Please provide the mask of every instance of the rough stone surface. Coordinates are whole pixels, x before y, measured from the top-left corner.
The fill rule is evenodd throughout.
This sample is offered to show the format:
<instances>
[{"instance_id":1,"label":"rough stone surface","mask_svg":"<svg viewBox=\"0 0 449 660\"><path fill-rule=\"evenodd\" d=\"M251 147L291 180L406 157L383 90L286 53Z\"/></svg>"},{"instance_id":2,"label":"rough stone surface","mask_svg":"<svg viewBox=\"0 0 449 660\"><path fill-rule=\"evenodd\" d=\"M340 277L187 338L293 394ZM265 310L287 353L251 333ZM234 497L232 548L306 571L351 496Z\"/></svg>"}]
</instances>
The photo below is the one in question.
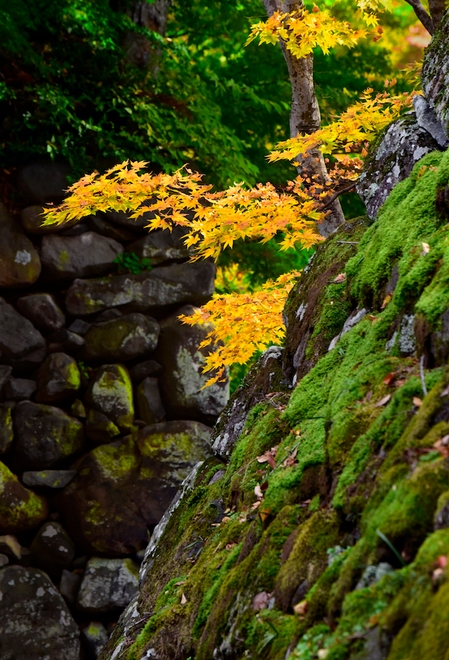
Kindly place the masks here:
<instances>
[{"instance_id":1,"label":"rough stone surface","mask_svg":"<svg viewBox=\"0 0 449 660\"><path fill-rule=\"evenodd\" d=\"M135 234L122 227L114 225L97 216L88 216L87 221L90 230L102 235L120 242L127 242L134 241L136 237Z\"/></svg>"},{"instance_id":2,"label":"rough stone surface","mask_svg":"<svg viewBox=\"0 0 449 660\"><path fill-rule=\"evenodd\" d=\"M130 370L130 376L133 382L138 384L145 378L159 375L162 372L163 368L157 361L153 360L148 360L133 366Z\"/></svg>"},{"instance_id":3,"label":"rough stone surface","mask_svg":"<svg viewBox=\"0 0 449 660\"><path fill-rule=\"evenodd\" d=\"M113 261L123 250L121 244L114 240L92 232L86 232L77 236L65 236L53 235L45 236L42 240L41 259L44 272L47 276L67 278L94 277L108 273L113 267Z\"/></svg>"},{"instance_id":4,"label":"rough stone surface","mask_svg":"<svg viewBox=\"0 0 449 660\"><path fill-rule=\"evenodd\" d=\"M78 591L81 583L82 576L79 572L74 572L64 569L63 568L61 576L59 587L59 591L64 598L69 604L74 605L76 601Z\"/></svg>"},{"instance_id":5,"label":"rough stone surface","mask_svg":"<svg viewBox=\"0 0 449 660\"><path fill-rule=\"evenodd\" d=\"M144 312L154 310L158 307L168 307L176 304L189 303L196 305L204 304L212 295L215 272L215 266L211 261L180 264L159 267L149 272L144 272L138 275L119 275L96 279L86 280L79 279L75 280L69 289L66 298L66 308L69 314L84 316L116 306L126 306L127 311L137 311Z\"/></svg>"},{"instance_id":6,"label":"rough stone surface","mask_svg":"<svg viewBox=\"0 0 449 660\"><path fill-rule=\"evenodd\" d=\"M157 524L180 485L195 465L210 454L210 429L201 423L189 421L174 421L150 426L131 436L96 448L81 458L77 464L77 476L57 497L57 506L63 515L65 526L79 547L84 551L119 556L133 553L146 546L148 539L148 527Z\"/></svg>"},{"instance_id":7,"label":"rough stone surface","mask_svg":"<svg viewBox=\"0 0 449 660\"><path fill-rule=\"evenodd\" d=\"M40 367L37 378L38 388L36 396L36 401L44 403L51 403L65 400L71 397L75 396L81 385L81 376L76 362L73 358L66 354L57 352L49 355Z\"/></svg>"},{"instance_id":8,"label":"rough stone surface","mask_svg":"<svg viewBox=\"0 0 449 660\"><path fill-rule=\"evenodd\" d=\"M107 211L104 215L106 219L114 224L127 229L134 233L142 234L148 232L147 226L148 222L153 216L148 213L134 219L129 217L129 214L121 211Z\"/></svg>"},{"instance_id":9,"label":"rough stone surface","mask_svg":"<svg viewBox=\"0 0 449 660\"><path fill-rule=\"evenodd\" d=\"M446 130L449 134L449 64L447 56L447 47L449 35L449 12L446 11L445 15L440 23L438 32L435 35L426 51L421 75L423 91Z\"/></svg>"},{"instance_id":10,"label":"rough stone surface","mask_svg":"<svg viewBox=\"0 0 449 660\"><path fill-rule=\"evenodd\" d=\"M85 342L83 337L67 329L63 328L47 337L49 351L52 352L77 351L83 346Z\"/></svg>"},{"instance_id":11,"label":"rough stone surface","mask_svg":"<svg viewBox=\"0 0 449 660\"><path fill-rule=\"evenodd\" d=\"M357 191L366 205L367 212L370 218L375 219L378 211L396 184L408 176L416 163L426 154L442 148L426 129L419 127L415 112L411 112L401 119L391 124L386 130L371 152L367 165L357 184Z\"/></svg>"},{"instance_id":12,"label":"rough stone surface","mask_svg":"<svg viewBox=\"0 0 449 660\"><path fill-rule=\"evenodd\" d=\"M126 251L133 252L140 258L144 259L146 258L150 259L152 265L160 264L169 261L185 261L190 257L191 253L184 243L182 239L186 232L185 228L179 227L174 227L172 231L166 230L159 230L151 232L146 236L134 242L127 246Z\"/></svg>"},{"instance_id":13,"label":"rough stone surface","mask_svg":"<svg viewBox=\"0 0 449 660\"><path fill-rule=\"evenodd\" d=\"M0 462L0 533L14 534L30 530L34 528L42 522L46 518L48 511L46 500L42 497L25 488L12 473L6 465Z\"/></svg>"},{"instance_id":14,"label":"rough stone surface","mask_svg":"<svg viewBox=\"0 0 449 660\"><path fill-rule=\"evenodd\" d=\"M41 264L38 254L30 240L26 237L18 224L14 222L9 213L4 205L0 203L0 231L1 235L0 250L0 287L16 287L33 284L39 277L41 270Z\"/></svg>"},{"instance_id":15,"label":"rough stone surface","mask_svg":"<svg viewBox=\"0 0 449 660\"><path fill-rule=\"evenodd\" d=\"M18 310L40 330L47 332L53 332L62 328L65 324L65 316L57 304L53 296L47 293L40 293L36 294L30 294L18 299L17 304Z\"/></svg>"},{"instance_id":16,"label":"rough stone surface","mask_svg":"<svg viewBox=\"0 0 449 660\"><path fill-rule=\"evenodd\" d=\"M103 414L107 417L123 431L129 430L132 427L134 419L134 409L132 385L130 380L129 373L126 368L121 365L105 365L97 370L86 394L86 403L99 412Z\"/></svg>"},{"instance_id":17,"label":"rough stone surface","mask_svg":"<svg viewBox=\"0 0 449 660\"><path fill-rule=\"evenodd\" d=\"M106 443L111 441L116 436L120 435L120 429L104 414L95 410L91 409L88 414L86 422L86 434L94 443Z\"/></svg>"},{"instance_id":18,"label":"rough stone surface","mask_svg":"<svg viewBox=\"0 0 449 660\"><path fill-rule=\"evenodd\" d=\"M92 325L85 335L85 346L82 353L83 360L102 360L106 361L113 360L126 361L146 356L154 350L157 344L159 332L159 325L155 320L137 312L98 324Z\"/></svg>"},{"instance_id":19,"label":"rough stone surface","mask_svg":"<svg viewBox=\"0 0 449 660\"><path fill-rule=\"evenodd\" d=\"M131 601L138 591L138 568L131 559L103 559L94 557L88 562L78 594L77 604L83 611L94 614L103 613L123 608Z\"/></svg>"},{"instance_id":20,"label":"rough stone surface","mask_svg":"<svg viewBox=\"0 0 449 660\"><path fill-rule=\"evenodd\" d=\"M2 298L0 298L0 357L4 360L10 360L16 358L21 358L33 351L44 348L45 342L39 331L26 319L22 316L10 305Z\"/></svg>"},{"instance_id":21,"label":"rough stone surface","mask_svg":"<svg viewBox=\"0 0 449 660\"><path fill-rule=\"evenodd\" d=\"M15 466L21 471L28 470L42 470L58 464L77 453L84 445L84 435L82 423L55 407L26 401L18 403L14 412L14 429L16 438L13 457Z\"/></svg>"},{"instance_id":22,"label":"rough stone surface","mask_svg":"<svg viewBox=\"0 0 449 660\"><path fill-rule=\"evenodd\" d=\"M30 379L16 378L11 377L6 384L4 388L4 392L7 399L14 401L22 401L31 398L37 389L36 381Z\"/></svg>"},{"instance_id":23,"label":"rough stone surface","mask_svg":"<svg viewBox=\"0 0 449 660\"><path fill-rule=\"evenodd\" d=\"M102 623L97 621L93 621L86 627L81 629L81 633L84 643L90 654L94 659L98 658L102 650L106 644L109 636L106 629Z\"/></svg>"},{"instance_id":24,"label":"rough stone surface","mask_svg":"<svg viewBox=\"0 0 449 660\"><path fill-rule=\"evenodd\" d=\"M161 323L161 331L156 358L162 365L164 370L160 377L160 385L163 403L168 415L173 418L196 419L212 425L221 412L229 399L229 382L217 383L202 390L202 388L210 376L201 373L205 358L204 348L200 351L198 347L210 329L210 326L189 326L182 324L178 318L179 314L191 314L194 309L186 305Z\"/></svg>"},{"instance_id":25,"label":"rough stone surface","mask_svg":"<svg viewBox=\"0 0 449 660\"><path fill-rule=\"evenodd\" d=\"M12 443L14 437L12 416L13 404L8 403L0 404L0 454L5 453L10 447Z\"/></svg>"},{"instance_id":26,"label":"rough stone surface","mask_svg":"<svg viewBox=\"0 0 449 660\"><path fill-rule=\"evenodd\" d=\"M76 470L46 470L44 471L27 471L23 473L22 480L25 485L32 488L35 487L45 487L55 489L63 488L69 484L76 474Z\"/></svg>"},{"instance_id":27,"label":"rough stone surface","mask_svg":"<svg viewBox=\"0 0 449 660\"><path fill-rule=\"evenodd\" d=\"M38 235L55 233L61 231L61 226L55 225L42 225L44 218L42 214L43 209L42 205L34 205L24 208L21 212L21 223L23 228L29 233ZM66 227L71 226L77 221L75 220L67 222L64 226Z\"/></svg>"},{"instance_id":28,"label":"rough stone surface","mask_svg":"<svg viewBox=\"0 0 449 660\"><path fill-rule=\"evenodd\" d=\"M75 552L75 547L72 541L62 526L58 522L47 521L39 530L32 542L30 549L33 555L33 560L36 566L44 570L49 574L53 576L61 573L62 569L67 568L72 562Z\"/></svg>"},{"instance_id":29,"label":"rough stone surface","mask_svg":"<svg viewBox=\"0 0 449 660\"><path fill-rule=\"evenodd\" d=\"M147 377L140 384L136 390L136 396L138 415L139 418L148 424L154 424L160 422L165 416L165 410L162 404L157 378Z\"/></svg>"},{"instance_id":30,"label":"rough stone surface","mask_svg":"<svg viewBox=\"0 0 449 660\"><path fill-rule=\"evenodd\" d=\"M0 657L4 660L79 660L80 653L79 630L60 594L56 590L46 574L37 569L17 566L9 566L0 570L0 591L2 595L0 602Z\"/></svg>"},{"instance_id":31,"label":"rough stone surface","mask_svg":"<svg viewBox=\"0 0 449 660\"><path fill-rule=\"evenodd\" d=\"M10 366L4 365L0 365L0 396L2 396L5 383L8 381L11 375L12 371L12 367Z\"/></svg>"},{"instance_id":32,"label":"rough stone surface","mask_svg":"<svg viewBox=\"0 0 449 660\"><path fill-rule=\"evenodd\" d=\"M69 166L66 163L49 160L42 160L34 163L30 163L20 168L17 178L17 184L20 192L23 198L33 204L38 204L42 205L50 202L57 203L61 202L68 185Z\"/></svg>"}]
</instances>

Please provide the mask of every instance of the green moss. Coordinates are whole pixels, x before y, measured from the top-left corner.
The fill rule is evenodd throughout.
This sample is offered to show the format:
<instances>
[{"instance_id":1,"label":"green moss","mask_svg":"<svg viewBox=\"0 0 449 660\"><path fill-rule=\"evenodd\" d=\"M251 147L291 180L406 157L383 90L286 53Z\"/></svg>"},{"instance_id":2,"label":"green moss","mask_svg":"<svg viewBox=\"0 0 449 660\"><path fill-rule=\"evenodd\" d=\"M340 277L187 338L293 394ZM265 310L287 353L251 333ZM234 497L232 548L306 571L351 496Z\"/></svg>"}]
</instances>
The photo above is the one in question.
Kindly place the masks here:
<instances>
[{"instance_id":1,"label":"green moss","mask_svg":"<svg viewBox=\"0 0 449 660\"><path fill-rule=\"evenodd\" d=\"M45 498L34 493L20 484L17 478L8 468L4 463L0 462L0 532L6 534L13 534L30 530L34 528L45 519L48 513L48 507Z\"/></svg>"},{"instance_id":2,"label":"green moss","mask_svg":"<svg viewBox=\"0 0 449 660\"><path fill-rule=\"evenodd\" d=\"M99 469L104 476L118 482L124 478L128 479L133 472L138 470L140 463L139 452L132 437L128 437L127 439L112 443L102 445L92 450L91 455L94 459Z\"/></svg>"}]
</instances>

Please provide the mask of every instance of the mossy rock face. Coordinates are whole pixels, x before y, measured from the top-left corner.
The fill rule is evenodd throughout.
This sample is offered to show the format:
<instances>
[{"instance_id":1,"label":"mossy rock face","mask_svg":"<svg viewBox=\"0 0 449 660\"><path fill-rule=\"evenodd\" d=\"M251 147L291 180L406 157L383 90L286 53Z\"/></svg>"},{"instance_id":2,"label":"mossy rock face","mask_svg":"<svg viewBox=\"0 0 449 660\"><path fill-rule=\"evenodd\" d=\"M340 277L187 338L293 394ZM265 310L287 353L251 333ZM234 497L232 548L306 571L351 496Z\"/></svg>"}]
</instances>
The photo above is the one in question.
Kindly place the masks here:
<instances>
[{"instance_id":1,"label":"mossy rock face","mask_svg":"<svg viewBox=\"0 0 449 660\"><path fill-rule=\"evenodd\" d=\"M103 366L96 371L87 391L85 400L89 406L106 416L110 420L120 429L124 431L129 430L133 428L134 412L133 389L128 370L122 365L113 364Z\"/></svg>"},{"instance_id":2,"label":"mossy rock face","mask_svg":"<svg viewBox=\"0 0 449 660\"><path fill-rule=\"evenodd\" d=\"M57 507L62 512L67 529L78 546L91 553L118 556L134 553L146 545L149 537L149 529L158 523L181 484L196 464L210 455L210 429L201 423L189 421L174 421L149 426L123 439L101 445L82 457L76 464L77 475L57 498Z\"/></svg>"},{"instance_id":3,"label":"mossy rock face","mask_svg":"<svg viewBox=\"0 0 449 660\"><path fill-rule=\"evenodd\" d=\"M153 656L165 660L252 658L256 660L366 660L373 657L385 660L448 660L449 628L444 621L448 609L449 505L449 368L437 362L434 346L416 319L425 319L429 333L446 332L440 318L449 308L445 271L448 228L435 206L437 191L449 182L449 152L425 155L406 180L396 185L373 225L361 219L350 223L319 248L308 271L294 289L287 304L287 344L265 372L262 361L234 395L215 432L217 456L203 463L154 535L142 566L140 596L115 630L102 656L102 660L137 660ZM140 622L134 629L125 623L133 612ZM346 321L363 308L366 312L352 325ZM295 387L282 387L282 379L295 379ZM276 380L276 390L267 387L271 372ZM302 345L297 325L305 332Z\"/></svg>"},{"instance_id":4,"label":"mossy rock face","mask_svg":"<svg viewBox=\"0 0 449 660\"><path fill-rule=\"evenodd\" d=\"M6 465L0 462L0 533L5 534L18 533L30 530L38 526L48 516L48 507L45 498L36 494L22 485L14 474L13 475Z\"/></svg>"},{"instance_id":5,"label":"mossy rock face","mask_svg":"<svg viewBox=\"0 0 449 660\"><path fill-rule=\"evenodd\" d=\"M65 400L75 396L81 385L81 376L76 361L68 355L63 353L53 353L46 358L41 366L38 373L38 389L36 395L36 400L43 403L52 403Z\"/></svg>"},{"instance_id":6,"label":"mossy rock face","mask_svg":"<svg viewBox=\"0 0 449 660\"><path fill-rule=\"evenodd\" d=\"M144 357L153 351L157 344L159 332L159 326L155 320L140 314L135 313L94 325L88 331L85 336L85 345L80 356L86 360L114 360L125 361Z\"/></svg>"},{"instance_id":7,"label":"mossy rock face","mask_svg":"<svg viewBox=\"0 0 449 660\"><path fill-rule=\"evenodd\" d=\"M76 419L68 415L62 410L56 407L24 401L16 406L14 412L14 423L15 441L13 451L13 461L18 471L31 470L43 470L53 466L57 466L66 461L81 451L85 443L85 438L82 424Z\"/></svg>"}]
</instances>

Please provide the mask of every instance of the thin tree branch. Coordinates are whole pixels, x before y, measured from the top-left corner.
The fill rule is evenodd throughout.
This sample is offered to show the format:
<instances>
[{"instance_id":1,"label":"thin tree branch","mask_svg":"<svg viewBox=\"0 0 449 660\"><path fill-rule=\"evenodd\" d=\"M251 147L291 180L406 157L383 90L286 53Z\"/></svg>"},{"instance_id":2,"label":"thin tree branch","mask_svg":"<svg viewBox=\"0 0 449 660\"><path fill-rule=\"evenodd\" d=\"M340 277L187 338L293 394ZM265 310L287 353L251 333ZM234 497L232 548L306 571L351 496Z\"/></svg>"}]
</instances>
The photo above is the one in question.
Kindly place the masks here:
<instances>
[{"instance_id":1,"label":"thin tree branch","mask_svg":"<svg viewBox=\"0 0 449 660\"><path fill-rule=\"evenodd\" d=\"M351 190L355 188L357 182L355 181L341 188L332 195L320 210L324 211L331 207L335 200L342 194Z\"/></svg>"},{"instance_id":2,"label":"thin tree branch","mask_svg":"<svg viewBox=\"0 0 449 660\"><path fill-rule=\"evenodd\" d=\"M429 33L431 35L433 35L435 31L434 24L431 16L427 12L424 7L419 0L406 0L407 3L413 8L416 15L419 20Z\"/></svg>"}]
</instances>

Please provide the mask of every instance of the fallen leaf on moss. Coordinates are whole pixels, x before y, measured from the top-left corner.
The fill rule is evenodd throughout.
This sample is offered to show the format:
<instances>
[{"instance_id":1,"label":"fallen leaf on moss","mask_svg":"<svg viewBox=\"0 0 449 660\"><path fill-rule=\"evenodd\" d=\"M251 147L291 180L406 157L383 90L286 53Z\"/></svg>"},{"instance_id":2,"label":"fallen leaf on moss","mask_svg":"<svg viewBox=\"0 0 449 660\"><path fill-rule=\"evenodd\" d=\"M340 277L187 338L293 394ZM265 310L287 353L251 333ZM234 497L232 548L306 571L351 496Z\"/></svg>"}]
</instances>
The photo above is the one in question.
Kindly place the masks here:
<instances>
[{"instance_id":1,"label":"fallen leaf on moss","mask_svg":"<svg viewBox=\"0 0 449 660\"><path fill-rule=\"evenodd\" d=\"M346 281L346 273L341 273L337 275L333 281L335 283L341 283L345 281Z\"/></svg>"},{"instance_id":2,"label":"fallen leaf on moss","mask_svg":"<svg viewBox=\"0 0 449 660\"><path fill-rule=\"evenodd\" d=\"M259 516L262 522L264 522L267 520L271 513L271 509L269 508L265 508L263 509L259 509Z\"/></svg>"},{"instance_id":3,"label":"fallen leaf on moss","mask_svg":"<svg viewBox=\"0 0 449 660\"><path fill-rule=\"evenodd\" d=\"M428 243L422 242L422 246L423 250L422 249L421 255L423 256L427 255L430 251L430 247Z\"/></svg>"},{"instance_id":4,"label":"fallen leaf on moss","mask_svg":"<svg viewBox=\"0 0 449 660\"><path fill-rule=\"evenodd\" d=\"M448 564L448 557L444 555L440 555L437 559L436 562L437 566L442 569L446 568Z\"/></svg>"},{"instance_id":5,"label":"fallen leaf on moss","mask_svg":"<svg viewBox=\"0 0 449 660\"><path fill-rule=\"evenodd\" d=\"M383 381L385 385L390 386L394 381L396 377L398 372L391 372L385 377Z\"/></svg>"},{"instance_id":6,"label":"fallen leaf on moss","mask_svg":"<svg viewBox=\"0 0 449 660\"><path fill-rule=\"evenodd\" d=\"M385 405L389 402L391 398L391 394L387 394L389 395L384 396L380 401L376 403L374 407L381 407Z\"/></svg>"},{"instance_id":7,"label":"fallen leaf on moss","mask_svg":"<svg viewBox=\"0 0 449 660\"><path fill-rule=\"evenodd\" d=\"M271 593L265 592L267 591L262 591L256 595L253 599L252 606L253 610L257 611L266 608L271 597Z\"/></svg>"},{"instance_id":8,"label":"fallen leaf on moss","mask_svg":"<svg viewBox=\"0 0 449 660\"><path fill-rule=\"evenodd\" d=\"M294 605L293 610L295 611L294 612L300 616L304 616L306 614L308 607L308 601L304 600Z\"/></svg>"},{"instance_id":9,"label":"fallen leaf on moss","mask_svg":"<svg viewBox=\"0 0 449 660\"><path fill-rule=\"evenodd\" d=\"M422 404L423 403L421 398L415 396L414 398L413 396L413 403L416 407L420 407Z\"/></svg>"},{"instance_id":10,"label":"fallen leaf on moss","mask_svg":"<svg viewBox=\"0 0 449 660\"><path fill-rule=\"evenodd\" d=\"M182 593L181 601L181 605L185 605L188 602L186 597L184 593Z\"/></svg>"},{"instance_id":11,"label":"fallen leaf on moss","mask_svg":"<svg viewBox=\"0 0 449 660\"><path fill-rule=\"evenodd\" d=\"M385 309L387 305L388 305L392 298L392 296L391 294L387 294L384 299L381 306L381 309Z\"/></svg>"}]
</instances>

